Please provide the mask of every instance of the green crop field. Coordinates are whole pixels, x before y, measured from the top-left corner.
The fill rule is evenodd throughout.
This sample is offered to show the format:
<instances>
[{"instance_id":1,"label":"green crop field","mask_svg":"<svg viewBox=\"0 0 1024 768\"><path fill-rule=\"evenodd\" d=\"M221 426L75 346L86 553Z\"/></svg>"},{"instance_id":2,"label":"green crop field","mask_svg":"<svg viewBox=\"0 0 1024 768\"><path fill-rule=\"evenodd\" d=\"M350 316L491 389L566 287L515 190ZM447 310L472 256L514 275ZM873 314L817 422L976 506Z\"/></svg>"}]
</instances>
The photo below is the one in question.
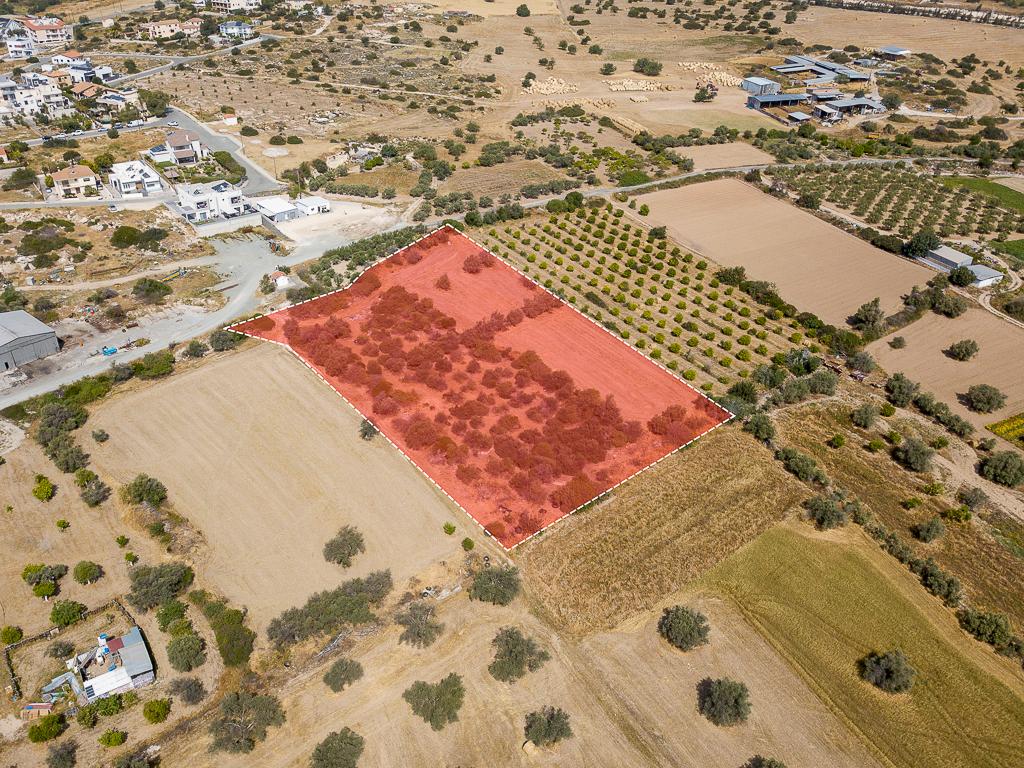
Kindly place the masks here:
<instances>
[{"instance_id":1,"label":"green crop field","mask_svg":"<svg viewBox=\"0 0 1024 768\"><path fill-rule=\"evenodd\" d=\"M1024 213L1024 193L1015 190L987 179L975 177L961 177L954 176L942 178L943 183L950 187L965 187L973 191L997 198L1001 204L1020 213Z\"/></svg>"},{"instance_id":2,"label":"green crop field","mask_svg":"<svg viewBox=\"0 0 1024 768\"><path fill-rule=\"evenodd\" d=\"M959 633L952 616L917 585L894 582L903 575L888 569L884 554L855 544L814 539L782 526L772 530L709 573L701 583L734 602L759 631L796 668L824 702L873 747L886 765L913 767L1019 768L1023 764L1019 738L1024 729L1024 706L1018 674L1015 693L982 666L1001 664L988 648ZM894 695L881 692L858 678L857 661L870 652L901 648L919 673L910 693Z\"/></svg>"}]
</instances>

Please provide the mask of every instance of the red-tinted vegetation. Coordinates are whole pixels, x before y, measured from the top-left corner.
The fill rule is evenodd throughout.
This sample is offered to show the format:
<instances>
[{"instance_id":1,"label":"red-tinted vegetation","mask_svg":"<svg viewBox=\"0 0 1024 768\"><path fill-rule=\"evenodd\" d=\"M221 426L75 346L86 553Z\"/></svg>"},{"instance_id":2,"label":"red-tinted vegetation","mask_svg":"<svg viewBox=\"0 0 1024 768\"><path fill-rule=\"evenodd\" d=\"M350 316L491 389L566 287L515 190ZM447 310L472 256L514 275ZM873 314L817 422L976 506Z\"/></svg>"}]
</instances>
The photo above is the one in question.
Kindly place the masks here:
<instances>
[{"instance_id":1,"label":"red-tinted vegetation","mask_svg":"<svg viewBox=\"0 0 1024 768\"><path fill-rule=\"evenodd\" d=\"M370 419L507 548L515 544L725 419L727 413L593 324L458 233L444 228L368 271L351 288L238 326L239 331L286 343Z\"/></svg>"}]
</instances>

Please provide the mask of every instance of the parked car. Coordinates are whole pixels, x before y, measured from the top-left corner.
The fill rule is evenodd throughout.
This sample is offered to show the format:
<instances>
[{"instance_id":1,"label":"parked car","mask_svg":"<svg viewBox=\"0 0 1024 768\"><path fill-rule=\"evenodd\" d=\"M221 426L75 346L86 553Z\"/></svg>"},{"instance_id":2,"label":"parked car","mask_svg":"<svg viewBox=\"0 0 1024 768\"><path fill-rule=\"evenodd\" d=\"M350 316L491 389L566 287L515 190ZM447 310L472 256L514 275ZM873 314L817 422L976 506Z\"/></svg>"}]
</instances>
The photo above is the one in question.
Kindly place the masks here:
<instances>
[{"instance_id":1,"label":"parked car","mask_svg":"<svg viewBox=\"0 0 1024 768\"><path fill-rule=\"evenodd\" d=\"M167 124L168 126L177 128L178 126L179 128L179 122L177 121L169 121Z\"/></svg>"}]
</instances>

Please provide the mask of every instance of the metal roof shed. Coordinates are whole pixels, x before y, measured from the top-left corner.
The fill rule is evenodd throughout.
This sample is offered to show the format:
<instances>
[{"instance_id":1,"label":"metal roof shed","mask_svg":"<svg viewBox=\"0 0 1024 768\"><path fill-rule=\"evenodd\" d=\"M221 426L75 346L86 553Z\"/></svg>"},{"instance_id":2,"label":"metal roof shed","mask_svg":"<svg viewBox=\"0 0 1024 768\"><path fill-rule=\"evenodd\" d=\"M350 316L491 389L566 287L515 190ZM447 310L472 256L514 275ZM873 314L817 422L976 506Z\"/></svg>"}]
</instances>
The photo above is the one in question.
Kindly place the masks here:
<instances>
[{"instance_id":1,"label":"metal roof shed","mask_svg":"<svg viewBox=\"0 0 1024 768\"><path fill-rule=\"evenodd\" d=\"M54 330L22 309L10 312L0 313L0 371L9 370L57 352L60 347Z\"/></svg>"}]
</instances>

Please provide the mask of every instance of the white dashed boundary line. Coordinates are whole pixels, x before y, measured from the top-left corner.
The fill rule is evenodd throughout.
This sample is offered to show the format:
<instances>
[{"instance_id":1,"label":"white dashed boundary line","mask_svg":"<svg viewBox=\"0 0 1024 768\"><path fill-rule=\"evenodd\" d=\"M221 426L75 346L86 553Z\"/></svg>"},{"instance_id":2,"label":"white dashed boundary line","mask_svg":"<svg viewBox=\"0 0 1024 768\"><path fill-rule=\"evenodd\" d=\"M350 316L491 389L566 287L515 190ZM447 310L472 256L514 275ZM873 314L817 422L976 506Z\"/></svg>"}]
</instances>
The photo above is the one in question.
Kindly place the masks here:
<instances>
[{"instance_id":1,"label":"white dashed boundary line","mask_svg":"<svg viewBox=\"0 0 1024 768\"><path fill-rule=\"evenodd\" d=\"M317 296L265 315L259 315L224 328L241 335L279 345L287 349L362 418L375 427L380 435L422 474L436 488L479 527L486 537L493 538L507 553L546 531L553 526L612 493L617 488L687 447L704 436L734 419L735 415L667 368L617 337L612 332L506 260L497 255L468 235L447 224L443 224L370 266L349 285ZM672 450L570 511L565 513L512 546L506 546L496 537L425 470L337 388L289 344L237 330L236 326L291 310L306 303L320 300L353 287L359 279L373 268L400 254L423 240L445 229L466 239L510 269L556 299L641 358L646 362L654 365L729 416L683 444Z\"/></svg>"}]
</instances>

